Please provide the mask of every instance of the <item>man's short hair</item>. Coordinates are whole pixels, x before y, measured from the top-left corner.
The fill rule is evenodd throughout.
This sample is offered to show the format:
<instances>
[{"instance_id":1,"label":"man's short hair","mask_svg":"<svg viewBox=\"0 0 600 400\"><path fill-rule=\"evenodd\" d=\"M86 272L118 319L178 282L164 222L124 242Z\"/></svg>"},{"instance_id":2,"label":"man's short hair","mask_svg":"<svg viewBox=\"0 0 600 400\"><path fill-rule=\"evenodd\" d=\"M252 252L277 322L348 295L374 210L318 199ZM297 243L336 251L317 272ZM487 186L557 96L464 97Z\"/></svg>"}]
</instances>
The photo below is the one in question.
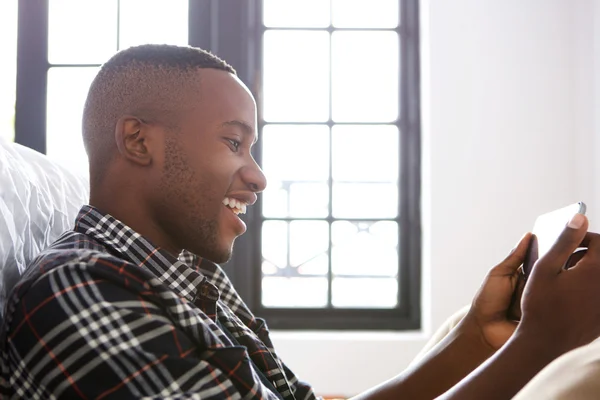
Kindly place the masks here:
<instances>
[{"instance_id":1,"label":"man's short hair","mask_svg":"<svg viewBox=\"0 0 600 400\"><path fill-rule=\"evenodd\" d=\"M83 140L89 159L92 186L102 180L108 164L114 156L116 149L114 137L116 122L123 115L129 114L149 122L157 122L176 128L177 117L186 105L186 100L196 95L199 81L197 70L201 68L212 68L235 74L235 69L218 57L204 50L198 48L168 45L156 45L151 44L133 47L120 51L104 64L90 86L83 114Z\"/></svg>"}]
</instances>

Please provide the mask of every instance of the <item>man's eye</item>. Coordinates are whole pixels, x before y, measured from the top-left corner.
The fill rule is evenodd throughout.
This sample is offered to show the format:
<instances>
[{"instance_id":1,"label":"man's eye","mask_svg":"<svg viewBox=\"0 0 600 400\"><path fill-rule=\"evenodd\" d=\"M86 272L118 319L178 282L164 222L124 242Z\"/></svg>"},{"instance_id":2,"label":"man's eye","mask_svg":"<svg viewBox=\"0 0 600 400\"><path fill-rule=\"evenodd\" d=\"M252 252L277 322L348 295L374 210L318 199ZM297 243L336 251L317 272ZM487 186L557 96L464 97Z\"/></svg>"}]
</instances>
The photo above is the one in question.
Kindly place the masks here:
<instances>
[{"instance_id":1,"label":"man's eye","mask_svg":"<svg viewBox=\"0 0 600 400\"><path fill-rule=\"evenodd\" d=\"M240 141L233 139L227 139L232 145L234 147L234 151L236 151L238 150L241 143L240 142Z\"/></svg>"}]
</instances>

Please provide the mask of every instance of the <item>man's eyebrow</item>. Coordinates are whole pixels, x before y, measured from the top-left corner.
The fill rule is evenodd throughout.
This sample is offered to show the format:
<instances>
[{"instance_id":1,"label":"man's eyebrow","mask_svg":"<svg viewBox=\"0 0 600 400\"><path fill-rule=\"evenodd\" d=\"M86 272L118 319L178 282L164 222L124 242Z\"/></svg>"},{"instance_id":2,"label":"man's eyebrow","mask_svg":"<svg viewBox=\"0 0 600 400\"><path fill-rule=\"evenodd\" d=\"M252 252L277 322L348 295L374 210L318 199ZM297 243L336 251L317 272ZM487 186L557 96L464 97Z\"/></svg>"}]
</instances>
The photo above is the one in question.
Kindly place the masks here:
<instances>
[{"instance_id":1,"label":"man's eyebrow","mask_svg":"<svg viewBox=\"0 0 600 400\"><path fill-rule=\"evenodd\" d=\"M252 144L255 144L258 138L254 135L255 131L253 127L245 122L238 120L231 120L225 122L221 124L221 127L234 126L240 127L244 134L250 136L254 136L254 140Z\"/></svg>"}]
</instances>

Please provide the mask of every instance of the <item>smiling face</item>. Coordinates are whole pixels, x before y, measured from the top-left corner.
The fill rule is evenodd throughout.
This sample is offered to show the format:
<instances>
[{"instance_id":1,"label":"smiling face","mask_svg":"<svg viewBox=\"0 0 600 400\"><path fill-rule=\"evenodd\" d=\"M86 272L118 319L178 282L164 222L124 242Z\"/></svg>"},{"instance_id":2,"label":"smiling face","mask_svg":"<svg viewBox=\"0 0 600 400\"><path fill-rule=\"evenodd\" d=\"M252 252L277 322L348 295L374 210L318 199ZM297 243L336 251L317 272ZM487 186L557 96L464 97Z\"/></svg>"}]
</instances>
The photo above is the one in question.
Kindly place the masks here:
<instances>
[{"instance_id":1,"label":"smiling face","mask_svg":"<svg viewBox=\"0 0 600 400\"><path fill-rule=\"evenodd\" d=\"M169 247L188 250L200 256L216 262L225 262L230 258L234 239L245 232L246 226L236 214L256 201L256 194L266 187L265 177L249 152L256 139L256 106L251 94L234 74L214 69L203 69L198 72L200 76L199 89L192 104L188 104L177 123L177 128L162 135L163 154L152 157L158 184L149 190L147 198L151 198L151 213L157 228L168 238Z\"/></svg>"}]
</instances>

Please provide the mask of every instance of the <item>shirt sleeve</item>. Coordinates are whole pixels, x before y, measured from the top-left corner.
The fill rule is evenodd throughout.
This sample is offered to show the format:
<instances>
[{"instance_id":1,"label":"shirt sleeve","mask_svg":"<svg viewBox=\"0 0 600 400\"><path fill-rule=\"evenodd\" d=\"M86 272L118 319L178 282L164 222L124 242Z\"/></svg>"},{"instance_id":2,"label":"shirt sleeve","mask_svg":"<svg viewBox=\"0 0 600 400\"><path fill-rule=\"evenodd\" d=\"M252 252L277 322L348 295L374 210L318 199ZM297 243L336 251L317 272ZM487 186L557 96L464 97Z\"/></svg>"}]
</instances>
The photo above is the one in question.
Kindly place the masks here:
<instances>
[{"instance_id":1,"label":"shirt sleeve","mask_svg":"<svg viewBox=\"0 0 600 400\"><path fill-rule=\"evenodd\" d=\"M19 397L32 398L90 398L129 399L133 398L190 399L235 399L239 398L276 399L276 395L263 386L251 365L246 349L240 346L225 346L212 336L210 328L203 329L194 336L185 331L186 324L191 329L201 329L197 321L179 321L175 324L164 304L153 300L159 297L146 284L125 273L117 275L97 273L98 264L71 262L52 269L39 278L17 297L7 321L6 342L11 379L10 386L18 390Z\"/></svg>"}]
</instances>

